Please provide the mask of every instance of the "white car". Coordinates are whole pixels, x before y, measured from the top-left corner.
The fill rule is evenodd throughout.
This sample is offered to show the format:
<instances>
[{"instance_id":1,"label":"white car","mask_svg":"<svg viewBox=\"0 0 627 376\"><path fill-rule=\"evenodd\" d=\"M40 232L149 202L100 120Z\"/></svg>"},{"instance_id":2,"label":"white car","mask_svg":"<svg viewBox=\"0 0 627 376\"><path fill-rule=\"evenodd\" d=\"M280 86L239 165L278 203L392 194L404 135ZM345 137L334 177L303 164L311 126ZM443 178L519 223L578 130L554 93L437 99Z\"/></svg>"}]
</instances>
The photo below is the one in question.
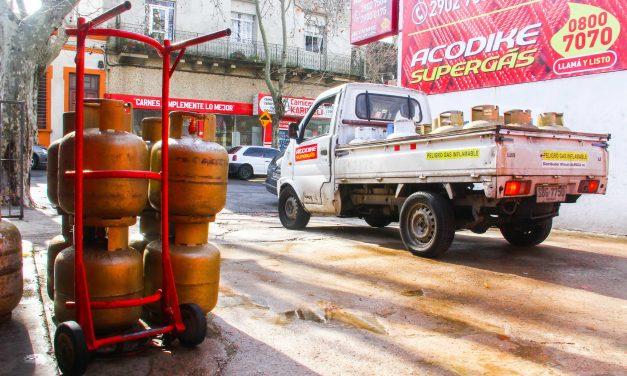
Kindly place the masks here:
<instances>
[{"instance_id":1,"label":"white car","mask_svg":"<svg viewBox=\"0 0 627 376\"><path fill-rule=\"evenodd\" d=\"M237 146L232 148L228 151L229 157L229 174L235 175L239 178L245 180L249 179L254 175L266 175L268 166L271 161L280 151L274 148L258 146Z\"/></svg>"}]
</instances>

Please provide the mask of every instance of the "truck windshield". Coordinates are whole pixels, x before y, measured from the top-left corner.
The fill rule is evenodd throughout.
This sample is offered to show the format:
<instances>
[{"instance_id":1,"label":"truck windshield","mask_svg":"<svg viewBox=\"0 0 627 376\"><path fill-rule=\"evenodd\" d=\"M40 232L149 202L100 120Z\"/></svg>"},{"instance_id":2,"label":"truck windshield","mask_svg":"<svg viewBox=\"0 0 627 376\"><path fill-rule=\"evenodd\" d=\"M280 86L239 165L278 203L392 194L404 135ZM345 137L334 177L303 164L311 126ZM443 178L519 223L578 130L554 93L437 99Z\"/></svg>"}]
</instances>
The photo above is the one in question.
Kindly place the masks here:
<instances>
[{"instance_id":1,"label":"truck windshield","mask_svg":"<svg viewBox=\"0 0 627 376\"><path fill-rule=\"evenodd\" d=\"M357 95L355 112L357 117L361 119L372 120L392 121L402 119L411 119L418 122L422 120L421 108L419 102L408 96L403 97L390 95L367 93Z\"/></svg>"}]
</instances>

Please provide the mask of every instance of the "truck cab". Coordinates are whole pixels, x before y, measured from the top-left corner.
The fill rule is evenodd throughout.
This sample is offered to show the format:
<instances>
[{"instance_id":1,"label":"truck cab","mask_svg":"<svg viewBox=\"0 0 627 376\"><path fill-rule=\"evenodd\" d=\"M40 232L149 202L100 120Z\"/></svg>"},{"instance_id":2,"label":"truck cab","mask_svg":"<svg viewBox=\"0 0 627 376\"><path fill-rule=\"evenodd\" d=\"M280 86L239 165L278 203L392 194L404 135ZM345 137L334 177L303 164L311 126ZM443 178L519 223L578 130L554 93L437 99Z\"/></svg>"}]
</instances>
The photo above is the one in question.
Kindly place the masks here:
<instances>
[{"instance_id":1,"label":"truck cab","mask_svg":"<svg viewBox=\"0 0 627 376\"><path fill-rule=\"evenodd\" d=\"M345 84L324 92L318 97L301 123L293 127L292 136L281 165L281 176L278 187L291 187L297 194L300 201L308 213L319 215L340 215L340 209L334 198L337 188L333 175L336 154L335 150L338 145L348 145L355 141L355 130L359 128L369 128L375 121L381 132L398 117L409 116L411 110L412 120L418 124L430 122L431 117L426 97L422 92L383 85L369 84Z\"/></svg>"}]
</instances>

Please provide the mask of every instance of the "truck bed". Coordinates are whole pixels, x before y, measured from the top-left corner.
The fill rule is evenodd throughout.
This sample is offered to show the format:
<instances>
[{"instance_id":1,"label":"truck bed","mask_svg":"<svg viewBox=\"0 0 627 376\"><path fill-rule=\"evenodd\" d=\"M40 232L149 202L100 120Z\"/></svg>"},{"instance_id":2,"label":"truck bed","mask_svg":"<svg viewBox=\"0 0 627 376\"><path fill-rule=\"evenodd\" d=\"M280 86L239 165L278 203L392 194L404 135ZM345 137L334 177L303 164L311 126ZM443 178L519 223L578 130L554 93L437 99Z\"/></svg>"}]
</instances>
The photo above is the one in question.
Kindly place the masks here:
<instances>
[{"instance_id":1,"label":"truck bed","mask_svg":"<svg viewBox=\"0 0 627 376\"><path fill-rule=\"evenodd\" d=\"M495 188L501 179L521 179L527 177L533 178L536 184L575 184L575 178L597 177L602 179L602 187L598 193L604 193L608 166L607 142L611 136L607 134L594 134L497 125L444 133L367 142L359 144L341 145L336 148L335 176L337 184L392 183L440 183L445 182L492 183ZM498 192L493 192L488 196L499 197Z\"/></svg>"}]
</instances>

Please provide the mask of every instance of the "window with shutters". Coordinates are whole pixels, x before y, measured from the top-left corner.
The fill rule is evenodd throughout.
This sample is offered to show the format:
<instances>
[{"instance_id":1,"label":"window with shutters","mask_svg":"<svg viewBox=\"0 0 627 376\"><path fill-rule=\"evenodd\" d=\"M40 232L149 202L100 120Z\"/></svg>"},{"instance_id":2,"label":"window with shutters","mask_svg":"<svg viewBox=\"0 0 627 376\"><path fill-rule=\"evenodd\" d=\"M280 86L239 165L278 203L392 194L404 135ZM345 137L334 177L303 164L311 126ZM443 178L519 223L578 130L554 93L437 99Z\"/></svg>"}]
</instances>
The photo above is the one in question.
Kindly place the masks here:
<instances>
[{"instance_id":1,"label":"window with shutters","mask_svg":"<svg viewBox=\"0 0 627 376\"><path fill-rule=\"evenodd\" d=\"M38 91L37 98L37 125L38 129L46 129L47 125L47 89L46 72L44 72L39 79Z\"/></svg>"}]
</instances>

